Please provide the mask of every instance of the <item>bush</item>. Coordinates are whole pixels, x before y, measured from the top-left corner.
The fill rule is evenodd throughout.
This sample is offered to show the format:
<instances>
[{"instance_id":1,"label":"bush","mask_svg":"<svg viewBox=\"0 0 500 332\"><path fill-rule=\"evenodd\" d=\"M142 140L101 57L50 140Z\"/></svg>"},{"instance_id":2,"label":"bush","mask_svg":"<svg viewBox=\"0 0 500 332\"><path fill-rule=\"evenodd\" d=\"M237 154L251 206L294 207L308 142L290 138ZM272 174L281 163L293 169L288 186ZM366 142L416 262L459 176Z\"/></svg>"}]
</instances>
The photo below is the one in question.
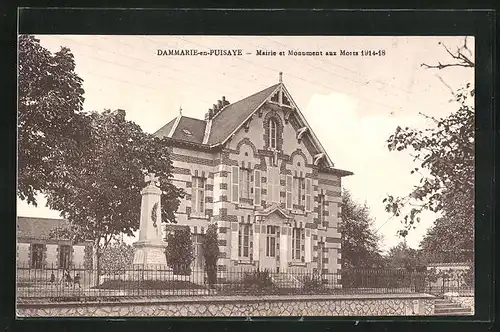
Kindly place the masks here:
<instances>
[{"instance_id":1,"label":"bush","mask_svg":"<svg viewBox=\"0 0 500 332\"><path fill-rule=\"evenodd\" d=\"M245 288L249 288L253 289L262 290L266 289L273 288L273 283L269 271L263 271L257 270L253 272L249 272L245 273L243 278L242 283Z\"/></svg>"},{"instance_id":2,"label":"bush","mask_svg":"<svg viewBox=\"0 0 500 332\"><path fill-rule=\"evenodd\" d=\"M165 253L167 261L167 265L173 269L174 274L181 275L191 275L191 269L190 265L194 259L193 246L190 230L188 227L182 227L167 234L166 238L167 246Z\"/></svg>"},{"instance_id":3,"label":"bush","mask_svg":"<svg viewBox=\"0 0 500 332\"><path fill-rule=\"evenodd\" d=\"M217 224L209 224L206 235L202 245L204 258L205 262L205 271L207 274L207 276L209 287L213 287L217 281L217 262L219 255L219 251L217 235Z\"/></svg>"},{"instance_id":4,"label":"bush","mask_svg":"<svg viewBox=\"0 0 500 332\"><path fill-rule=\"evenodd\" d=\"M103 252L100 258L100 265L101 273L106 274L113 275L122 274L126 272L124 271L132 266L134 255L134 249L132 245L129 245L121 241L109 244Z\"/></svg>"},{"instance_id":5,"label":"bush","mask_svg":"<svg viewBox=\"0 0 500 332\"><path fill-rule=\"evenodd\" d=\"M308 275L304 276L301 281L303 285L303 290L307 292L311 292L323 290L324 288L324 283L319 274L314 274L310 276Z\"/></svg>"}]
</instances>

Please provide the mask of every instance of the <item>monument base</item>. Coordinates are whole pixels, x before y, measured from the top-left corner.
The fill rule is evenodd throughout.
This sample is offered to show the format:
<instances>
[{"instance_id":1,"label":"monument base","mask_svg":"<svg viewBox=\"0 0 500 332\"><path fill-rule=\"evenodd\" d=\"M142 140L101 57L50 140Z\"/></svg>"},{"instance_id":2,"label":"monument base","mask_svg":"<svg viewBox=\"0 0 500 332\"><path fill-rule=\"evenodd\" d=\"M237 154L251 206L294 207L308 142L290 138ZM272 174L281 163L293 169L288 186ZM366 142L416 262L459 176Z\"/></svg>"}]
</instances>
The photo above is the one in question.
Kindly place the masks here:
<instances>
[{"instance_id":1,"label":"monument base","mask_svg":"<svg viewBox=\"0 0 500 332\"><path fill-rule=\"evenodd\" d=\"M172 274L172 269L167 266L165 253L166 243L157 243L150 241L139 241L133 244L135 250L132 270L127 272L126 279L131 280L163 280L168 279Z\"/></svg>"}]
</instances>

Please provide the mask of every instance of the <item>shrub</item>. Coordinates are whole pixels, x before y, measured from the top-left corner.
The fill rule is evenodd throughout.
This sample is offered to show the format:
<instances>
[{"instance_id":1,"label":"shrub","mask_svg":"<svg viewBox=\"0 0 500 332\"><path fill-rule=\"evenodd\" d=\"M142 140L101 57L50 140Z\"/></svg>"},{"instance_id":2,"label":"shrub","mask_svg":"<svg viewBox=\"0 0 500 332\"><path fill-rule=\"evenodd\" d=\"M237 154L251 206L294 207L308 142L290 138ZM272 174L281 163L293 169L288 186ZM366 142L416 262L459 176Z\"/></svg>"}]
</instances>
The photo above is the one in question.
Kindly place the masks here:
<instances>
[{"instance_id":1,"label":"shrub","mask_svg":"<svg viewBox=\"0 0 500 332\"><path fill-rule=\"evenodd\" d=\"M250 288L260 290L272 288L273 284L269 271L263 271L257 270L253 272L249 272L245 273L242 281L244 288Z\"/></svg>"},{"instance_id":2,"label":"shrub","mask_svg":"<svg viewBox=\"0 0 500 332\"><path fill-rule=\"evenodd\" d=\"M205 271L207 274L207 276L209 287L213 287L217 281L217 262L219 255L219 251L217 235L217 224L209 224L206 235L204 240L202 244L203 252L205 263Z\"/></svg>"},{"instance_id":3,"label":"shrub","mask_svg":"<svg viewBox=\"0 0 500 332\"><path fill-rule=\"evenodd\" d=\"M314 274L312 275L307 275L302 278L303 290L307 292L319 291L324 289L324 283L319 274Z\"/></svg>"},{"instance_id":4,"label":"shrub","mask_svg":"<svg viewBox=\"0 0 500 332\"><path fill-rule=\"evenodd\" d=\"M165 252L168 266L170 266L173 270L174 274L183 275L188 275L191 273L191 269L190 265L194 259L193 246L190 230L187 226L182 228L176 229L168 233L166 237L167 247Z\"/></svg>"},{"instance_id":5,"label":"shrub","mask_svg":"<svg viewBox=\"0 0 500 332\"><path fill-rule=\"evenodd\" d=\"M100 268L102 273L111 275L124 274L126 269L128 269L132 266L134 254L134 250L133 246L127 244L122 241L118 241L107 246L103 252L100 258Z\"/></svg>"}]
</instances>

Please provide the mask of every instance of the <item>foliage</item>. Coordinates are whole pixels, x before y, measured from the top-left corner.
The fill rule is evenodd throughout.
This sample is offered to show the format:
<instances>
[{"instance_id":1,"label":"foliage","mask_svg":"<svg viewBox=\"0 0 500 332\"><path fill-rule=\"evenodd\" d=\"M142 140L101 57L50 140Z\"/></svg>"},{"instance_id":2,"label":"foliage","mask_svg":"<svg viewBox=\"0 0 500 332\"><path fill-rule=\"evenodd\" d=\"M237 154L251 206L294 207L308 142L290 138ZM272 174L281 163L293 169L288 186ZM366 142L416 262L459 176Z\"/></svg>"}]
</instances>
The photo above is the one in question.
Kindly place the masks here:
<instances>
[{"instance_id":1,"label":"foliage","mask_svg":"<svg viewBox=\"0 0 500 332\"><path fill-rule=\"evenodd\" d=\"M118 241L110 244L105 250L104 248L101 258L101 271L105 274L111 275L118 274L123 274L128 269L132 266L134 255L134 250L133 246L127 244L122 241Z\"/></svg>"},{"instance_id":2,"label":"foliage","mask_svg":"<svg viewBox=\"0 0 500 332\"><path fill-rule=\"evenodd\" d=\"M69 49L64 47L54 54L41 46L39 40L30 35L20 35L18 43L18 147L18 197L36 206L36 195L51 187L54 182L58 183L62 178L66 178L68 173L78 160L80 148L85 144L86 133L82 116L83 96L82 80L75 72L75 64L73 56Z\"/></svg>"},{"instance_id":3,"label":"foliage","mask_svg":"<svg viewBox=\"0 0 500 332\"><path fill-rule=\"evenodd\" d=\"M86 115L87 126L89 135L85 146L81 148L77 165L73 171L62 177L46 192L47 204L52 209L61 211L62 215L68 220L71 226L68 234L74 241L93 240L98 265L101 253L115 236L122 234L131 235L139 226L141 201L140 190L145 186L144 175L150 171L159 175L162 194L162 221L175 223L174 211L177 209L182 192L170 182L172 167L164 141L143 132L139 126L132 122L125 120L125 112L107 110L101 113L93 112Z\"/></svg>"},{"instance_id":4,"label":"foliage","mask_svg":"<svg viewBox=\"0 0 500 332\"><path fill-rule=\"evenodd\" d=\"M387 267L391 268L402 269L409 271L416 271L424 269L425 264L419 251L414 249L407 246L406 242L403 241L390 249L385 257Z\"/></svg>"},{"instance_id":5,"label":"foliage","mask_svg":"<svg viewBox=\"0 0 500 332\"><path fill-rule=\"evenodd\" d=\"M266 289L273 288L273 283L269 271L265 270L262 271L258 269L252 272L248 272L244 274L243 282L242 282L245 288L250 288L258 290L262 290Z\"/></svg>"},{"instance_id":6,"label":"foliage","mask_svg":"<svg viewBox=\"0 0 500 332\"><path fill-rule=\"evenodd\" d=\"M315 274L304 276L301 281L302 283L303 290L306 292L311 292L320 291L324 289L325 287L320 275L317 273L313 273Z\"/></svg>"},{"instance_id":7,"label":"foliage","mask_svg":"<svg viewBox=\"0 0 500 332\"><path fill-rule=\"evenodd\" d=\"M462 225L469 225L474 219L474 171L475 167L474 112L473 98L476 92L473 87L469 82L465 87L454 93L454 99L458 106L458 110L446 117L438 119L421 114L426 117L433 120L434 126L421 130L397 127L395 133L388 138L388 147L390 151L409 151L417 164L409 173L413 174L417 172L422 175L420 182L406 197L396 197L390 195L383 200L387 211L397 217L401 217L405 227L399 231L399 235L406 236L409 230L414 229L420 220L419 214L425 210L442 213L448 222L453 220ZM474 67L474 62L464 54L468 51L466 43L454 53L445 47L446 51L458 62L453 64L423 65L429 68L436 68L440 69L453 66L466 67ZM456 237L464 236L457 232Z\"/></svg>"},{"instance_id":8,"label":"foliage","mask_svg":"<svg viewBox=\"0 0 500 332\"><path fill-rule=\"evenodd\" d=\"M348 268L370 268L379 267L381 263L381 258L379 246L380 239L373 230L373 220L371 219L369 210L366 205L362 206L353 200L349 191L344 190L342 197L341 214L341 219L339 227L339 231L341 234L341 243L342 265L343 269Z\"/></svg>"},{"instance_id":9,"label":"foliage","mask_svg":"<svg viewBox=\"0 0 500 332\"><path fill-rule=\"evenodd\" d=\"M456 263L473 261L474 257L474 219L470 218L463 220L456 218L443 217L438 219L434 222L434 226L428 229L426 234L420 243L421 252L427 263Z\"/></svg>"},{"instance_id":10,"label":"foliage","mask_svg":"<svg viewBox=\"0 0 500 332\"><path fill-rule=\"evenodd\" d=\"M189 275L191 271L190 263L194 260L194 252L190 229L187 227L180 227L167 233L166 237L167 247L165 252L167 263L173 270L175 274Z\"/></svg>"},{"instance_id":11,"label":"foliage","mask_svg":"<svg viewBox=\"0 0 500 332\"><path fill-rule=\"evenodd\" d=\"M208 279L208 283L211 287L216 284L217 280L217 261L220 253L219 251L217 235L217 226L215 223L209 225L203 242L202 247L204 257L205 265L205 270L207 274Z\"/></svg>"}]
</instances>

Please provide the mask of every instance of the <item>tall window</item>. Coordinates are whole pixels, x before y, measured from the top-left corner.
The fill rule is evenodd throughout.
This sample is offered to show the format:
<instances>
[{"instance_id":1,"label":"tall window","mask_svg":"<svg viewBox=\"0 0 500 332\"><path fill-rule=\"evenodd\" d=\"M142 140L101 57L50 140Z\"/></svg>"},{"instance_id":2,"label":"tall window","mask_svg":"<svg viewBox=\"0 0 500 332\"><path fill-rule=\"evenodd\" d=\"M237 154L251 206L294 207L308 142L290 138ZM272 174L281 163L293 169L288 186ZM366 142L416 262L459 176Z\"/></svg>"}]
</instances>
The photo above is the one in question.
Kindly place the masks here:
<instances>
[{"instance_id":1,"label":"tall window","mask_svg":"<svg viewBox=\"0 0 500 332\"><path fill-rule=\"evenodd\" d=\"M43 267L43 259L44 245L42 244L32 244L31 249L31 264L32 268L38 269Z\"/></svg>"},{"instance_id":2,"label":"tall window","mask_svg":"<svg viewBox=\"0 0 500 332\"><path fill-rule=\"evenodd\" d=\"M292 259L295 260L302 260L302 255L304 248L304 230L300 228L293 228L292 237Z\"/></svg>"},{"instance_id":3,"label":"tall window","mask_svg":"<svg viewBox=\"0 0 500 332\"><path fill-rule=\"evenodd\" d=\"M251 224L246 223L242 223L239 228L238 239L238 249L239 257L242 258L249 258L250 256L250 232Z\"/></svg>"},{"instance_id":4,"label":"tall window","mask_svg":"<svg viewBox=\"0 0 500 332\"><path fill-rule=\"evenodd\" d=\"M268 186L267 195L268 201L272 203L274 202L279 203L280 201L280 190L281 186L280 181L280 175L279 168L277 167L268 167Z\"/></svg>"},{"instance_id":5,"label":"tall window","mask_svg":"<svg viewBox=\"0 0 500 332\"><path fill-rule=\"evenodd\" d=\"M275 119L270 119L270 123L269 129L270 127L269 136L269 144L270 148L276 149L277 147L277 124Z\"/></svg>"},{"instance_id":6,"label":"tall window","mask_svg":"<svg viewBox=\"0 0 500 332\"><path fill-rule=\"evenodd\" d=\"M200 177L193 177L192 194L192 208L193 212L200 213L204 213L204 206L205 202L204 198L205 194L205 179Z\"/></svg>"},{"instance_id":7,"label":"tall window","mask_svg":"<svg viewBox=\"0 0 500 332\"><path fill-rule=\"evenodd\" d=\"M70 265L71 259L71 246L69 245L60 245L59 250L59 268L66 269L68 269Z\"/></svg>"},{"instance_id":8,"label":"tall window","mask_svg":"<svg viewBox=\"0 0 500 332\"><path fill-rule=\"evenodd\" d=\"M277 226L267 226L266 248L266 256L269 257L275 257L276 255L276 248Z\"/></svg>"},{"instance_id":9,"label":"tall window","mask_svg":"<svg viewBox=\"0 0 500 332\"><path fill-rule=\"evenodd\" d=\"M318 217L321 224L324 225L324 221L325 203L325 195L323 194L319 194L318 197Z\"/></svg>"},{"instance_id":10,"label":"tall window","mask_svg":"<svg viewBox=\"0 0 500 332\"><path fill-rule=\"evenodd\" d=\"M251 197L250 195L251 189L250 183L251 179L251 170L246 168L240 168L240 180L239 178L240 183L239 188L240 186L240 198L250 199Z\"/></svg>"},{"instance_id":11,"label":"tall window","mask_svg":"<svg viewBox=\"0 0 500 332\"><path fill-rule=\"evenodd\" d=\"M305 199L305 183L304 178L298 177L294 177L294 183L293 190L295 195L294 199L294 203L298 205L304 205Z\"/></svg>"}]
</instances>

